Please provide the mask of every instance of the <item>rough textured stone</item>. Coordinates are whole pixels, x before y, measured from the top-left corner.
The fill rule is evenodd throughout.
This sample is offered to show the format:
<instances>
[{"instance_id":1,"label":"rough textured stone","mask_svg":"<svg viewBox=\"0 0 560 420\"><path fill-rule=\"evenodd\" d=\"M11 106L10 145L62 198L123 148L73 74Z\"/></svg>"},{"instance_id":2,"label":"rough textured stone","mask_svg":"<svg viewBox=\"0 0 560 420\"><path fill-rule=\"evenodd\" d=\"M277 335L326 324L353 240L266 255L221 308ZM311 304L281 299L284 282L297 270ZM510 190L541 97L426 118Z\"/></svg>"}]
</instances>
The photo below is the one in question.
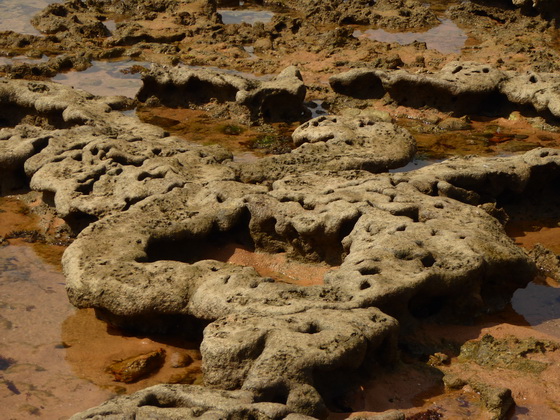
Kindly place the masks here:
<instances>
[{"instance_id":1,"label":"rough textured stone","mask_svg":"<svg viewBox=\"0 0 560 420\"><path fill-rule=\"evenodd\" d=\"M405 324L416 319L438 316L462 317L505 305L515 289L528 283L536 271L533 261L507 237L500 222L485 211L485 205L499 206L501 195L519 194L558 180L559 151L542 149L516 157L488 159L480 158L455 159L410 173L375 175L358 171L336 172L308 172L278 180L269 189L231 181L212 181L203 186L194 183L148 199L123 213L107 217L89 226L65 252L63 261L70 301L78 307L94 307L102 317L122 326L145 330L194 329L199 321L209 322L202 345L208 384L221 387L249 389L266 401L281 401L296 411L321 416L323 396L336 391L321 388L316 377L305 372L368 371L368 357L362 357L364 349L390 355L396 331L392 316ZM308 287L284 284L260 276L254 269L210 260L200 253L217 236L260 252L287 252L292 258L341 265L325 274L324 285ZM293 343L293 352L286 352L286 343ZM331 349L329 342L341 343ZM353 335L352 327L362 332Z\"/></svg>"},{"instance_id":2,"label":"rough textured stone","mask_svg":"<svg viewBox=\"0 0 560 420\"><path fill-rule=\"evenodd\" d=\"M68 221L85 216L96 219L114 211L121 211L151 195L165 192L189 182L202 182L212 179L230 179L234 172L219 163L232 157L230 153L216 146L208 147L187 143L182 139L167 136L161 129L140 122L136 119L111 110L120 107L120 98L97 98L87 93L54 83L0 80L0 106L5 121L0 142L2 183L2 191L24 184L23 169L30 180L31 188L46 193L46 199L56 206L57 212ZM44 128L20 125L27 122Z\"/></svg>"},{"instance_id":3,"label":"rough textured stone","mask_svg":"<svg viewBox=\"0 0 560 420\"><path fill-rule=\"evenodd\" d=\"M481 114L497 115L507 113L516 108L528 107L545 116L560 117L560 97L558 91L559 78L554 74L533 72L526 74L497 70L488 65L471 62L450 62L437 73L423 73L415 74L402 70L393 71L373 70L354 70L330 77L330 86L338 93L359 98L378 98L387 92L398 104L418 108L429 106L457 115L474 114Z\"/></svg>"},{"instance_id":4,"label":"rough textured stone","mask_svg":"<svg viewBox=\"0 0 560 420\"><path fill-rule=\"evenodd\" d=\"M156 97L163 105L175 107L180 106L187 107L193 104L202 104L215 100L219 102L235 102L245 107L249 111L251 119L263 119L267 121L292 121L301 119L307 111L303 104L305 97L306 89L299 71L294 67L289 67L285 69L272 80L264 81L256 79L250 79L239 74L230 74L225 72L202 69L180 68L169 68L157 66L143 76L143 86L137 96L140 101L145 102L151 97Z\"/></svg>"},{"instance_id":5,"label":"rough textured stone","mask_svg":"<svg viewBox=\"0 0 560 420\"><path fill-rule=\"evenodd\" d=\"M358 169L376 173L403 166L412 159L416 151L416 142L407 130L390 123L378 122L367 114L357 117L321 116L313 119L298 127L292 134L293 142L297 147L288 154L266 157L257 162L235 165L240 181L252 183L275 180L287 175L316 170L347 170Z\"/></svg>"},{"instance_id":6,"label":"rough textured stone","mask_svg":"<svg viewBox=\"0 0 560 420\"><path fill-rule=\"evenodd\" d=\"M132 395L117 397L97 407L72 416L71 420L94 420L107 419L112 420L133 418L140 419L155 418L169 420L189 419L194 418L209 420L224 419L263 418L271 420L289 418L291 412L283 404L256 401L253 395L247 391L231 391L213 390L203 387L192 385L158 385L139 391ZM310 420L310 417L299 415L293 417L293 420Z\"/></svg>"},{"instance_id":7,"label":"rough textured stone","mask_svg":"<svg viewBox=\"0 0 560 420\"><path fill-rule=\"evenodd\" d=\"M530 252L531 257L534 259L539 270L542 274L555 280L560 282L560 256L556 254L552 251L540 244L536 244Z\"/></svg>"}]
</instances>

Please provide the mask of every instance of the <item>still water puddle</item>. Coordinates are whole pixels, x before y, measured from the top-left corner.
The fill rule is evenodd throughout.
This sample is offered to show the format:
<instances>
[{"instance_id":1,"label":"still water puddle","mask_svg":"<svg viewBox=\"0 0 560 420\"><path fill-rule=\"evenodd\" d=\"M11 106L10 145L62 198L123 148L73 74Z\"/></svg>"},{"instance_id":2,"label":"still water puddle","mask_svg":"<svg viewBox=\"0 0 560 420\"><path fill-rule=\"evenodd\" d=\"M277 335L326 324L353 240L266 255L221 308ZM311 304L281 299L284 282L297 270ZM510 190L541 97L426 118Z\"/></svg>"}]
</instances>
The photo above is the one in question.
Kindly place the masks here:
<instances>
[{"instance_id":1,"label":"still water puddle","mask_svg":"<svg viewBox=\"0 0 560 420\"><path fill-rule=\"evenodd\" d=\"M0 16L3 16L0 20L0 31L9 31L9 30L20 33L37 35L41 34L30 23L31 18L50 4L58 2L58 0L2 0L0 3Z\"/></svg>"},{"instance_id":2,"label":"still water puddle","mask_svg":"<svg viewBox=\"0 0 560 420\"><path fill-rule=\"evenodd\" d=\"M6 65L29 64L38 64L43 63L48 61L48 57L44 55L38 59L34 58L30 58L25 56L5 57L0 57L0 65Z\"/></svg>"},{"instance_id":3,"label":"still water puddle","mask_svg":"<svg viewBox=\"0 0 560 420\"><path fill-rule=\"evenodd\" d=\"M246 23L252 25L257 22L267 23L270 22L275 13L267 11L245 10L234 10L218 9L217 12L221 15L223 24L237 24Z\"/></svg>"},{"instance_id":4,"label":"still water puddle","mask_svg":"<svg viewBox=\"0 0 560 420\"><path fill-rule=\"evenodd\" d=\"M67 418L76 413L97 405L117 394L128 393L159 383L197 383L201 381L201 360L198 343L176 338L132 336L110 327L95 317L93 310L76 310L68 301L65 288L65 281L60 265L62 247L58 246L25 242L21 239L11 239L0 247L0 418L21 420L30 418L53 419ZM165 351L165 360L158 371L133 383L118 382L106 369L113 362L160 350ZM15 197L0 197L0 236L22 230L37 230L38 219L26 204Z\"/></svg>"},{"instance_id":5,"label":"still water puddle","mask_svg":"<svg viewBox=\"0 0 560 420\"><path fill-rule=\"evenodd\" d=\"M145 62L125 61L94 61L91 67L81 72L74 72L60 73L51 80L76 88L85 90L95 95L102 96L122 95L127 97L134 98L142 85L141 74L141 70L150 64Z\"/></svg>"},{"instance_id":6,"label":"still water puddle","mask_svg":"<svg viewBox=\"0 0 560 420\"><path fill-rule=\"evenodd\" d=\"M464 31L457 26L454 22L448 19L442 19L440 25L423 32L388 32L382 29L369 29L364 31L356 30L353 35L358 38L368 38L377 41L389 43L398 43L402 45L406 45L416 41L421 42L425 42L428 49L434 49L444 54L455 53L460 53L468 38Z\"/></svg>"},{"instance_id":7,"label":"still water puddle","mask_svg":"<svg viewBox=\"0 0 560 420\"><path fill-rule=\"evenodd\" d=\"M61 326L66 317L71 316L75 311L66 298L63 276L59 269L43 262L31 246L19 244L0 247L0 360L5 361L0 368L0 418L25 419L36 416L43 419L57 419L66 417L99 403L111 396L110 392L103 390L89 382L76 376L66 359L66 353L61 336Z\"/></svg>"},{"instance_id":8,"label":"still water puddle","mask_svg":"<svg viewBox=\"0 0 560 420\"><path fill-rule=\"evenodd\" d=\"M529 325L538 330L554 336L560 338L560 284L552 278L540 278L530 283L526 288L519 289L514 293L511 303L512 309L524 318ZM556 221L540 222L528 221L510 223L507 227L508 234L514 239L517 244L528 250L532 249L536 244L540 244L560 256L560 222Z\"/></svg>"}]
</instances>

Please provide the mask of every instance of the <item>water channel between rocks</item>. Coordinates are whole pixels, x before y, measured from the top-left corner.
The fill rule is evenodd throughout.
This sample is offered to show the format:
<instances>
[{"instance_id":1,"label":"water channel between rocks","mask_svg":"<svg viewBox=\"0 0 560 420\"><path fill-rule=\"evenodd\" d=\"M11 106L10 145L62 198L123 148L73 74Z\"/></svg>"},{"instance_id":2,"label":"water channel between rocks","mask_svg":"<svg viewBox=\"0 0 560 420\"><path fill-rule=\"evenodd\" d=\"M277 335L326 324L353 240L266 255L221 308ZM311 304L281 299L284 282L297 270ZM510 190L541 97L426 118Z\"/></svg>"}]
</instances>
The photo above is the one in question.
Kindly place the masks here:
<instances>
[{"instance_id":1,"label":"water channel between rocks","mask_svg":"<svg viewBox=\"0 0 560 420\"><path fill-rule=\"evenodd\" d=\"M142 85L140 70L150 65L145 62L123 61L94 61L91 67L81 72L72 71L58 74L52 80L62 84L87 91L95 95L102 96L122 95L133 99Z\"/></svg>"}]
</instances>

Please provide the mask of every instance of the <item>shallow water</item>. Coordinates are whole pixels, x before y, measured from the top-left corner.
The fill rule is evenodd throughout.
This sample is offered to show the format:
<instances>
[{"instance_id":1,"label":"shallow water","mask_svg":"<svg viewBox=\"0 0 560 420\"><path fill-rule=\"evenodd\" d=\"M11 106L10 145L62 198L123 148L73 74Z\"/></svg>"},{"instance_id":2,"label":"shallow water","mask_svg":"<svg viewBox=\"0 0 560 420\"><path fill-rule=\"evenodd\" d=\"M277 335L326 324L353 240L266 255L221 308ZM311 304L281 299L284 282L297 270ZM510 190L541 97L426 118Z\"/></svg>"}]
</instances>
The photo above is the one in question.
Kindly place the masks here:
<instances>
[{"instance_id":1,"label":"shallow water","mask_svg":"<svg viewBox=\"0 0 560 420\"><path fill-rule=\"evenodd\" d=\"M246 23L252 25L257 22L267 23L271 20L275 13L267 11L245 10L234 10L218 9L217 11L222 17L222 22L225 24L235 24Z\"/></svg>"},{"instance_id":2,"label":"shallow water","mask_svg":"<svg viewBox=\"0 0 560 420\"><path fill-rule=\"evenodd\" d=\"M149 67L150 64L145 62L125 61L94 61L91 67L83 71L79 72L73 71L59 74L51 80L79 89L85 90L95 95L104 96L120 95L133 98L142 86L141 76L141 72L130 72L131 67L136 66Z\"/></svg>"},{"instance_id":3,"label":"shallow water","mask_svg":"<svg viewBox=\"0 0 560 420\"><path fill-rule=\"evenodd\" d=\"M32 17L43 9L48 5L56 2L59 0L2 0L0 3L0 16L3 16L0 20L0 31L6 31L10 30L16 32L27 34L40 34L31 24L30 21Z\"/></svg>"},{"instance_id":4,"label":"shallow water","mask_svg":"<svg viewBox=\"0 0 560 420\"><path fill-rule=\"evenodd\" d=\"M111 393L101 389L87 381L76 376L66 359L66 350L61 337L61 325L65 319L76 311L67 300L64 285L64 277L59 269L43 262L30 244L4 246L0 248L0 358L5 361L0 371L0 417L7 419L25 419L37 417L43 419L54 419L65 418L77 412L99 403L110 397Z\"/></svg>"},{"instance_id":5,"label":"shallow water","mask_svg":"<svg viewBox=\"0 0 560 420\"><path fill-rule=\"evenodd\" d=\"M402 45L406 45L416 41L421 42L426 42L427 48L437 50L444 54L453 53L460 53L468 38L464 31L457 26L454 22L448 19L442 19L440 25L423 32L388 32L382 29L368 29L364 31L356 30L353 35L358 38L369 38L377 41L389 43L398 43Z\"/></svg>"},{"instance_id":6,"label":"shallow water","mask_svg":"<svg viewBox=\"0 0 560 420\"><path fill-rule=\"evenodd\" d=\"M95 317L93 310L76 310L68 301L60 261L63 247L59 246L25 242L21 239L11 239L8 245L0 246L0 419L62 419L99 404L116 394L132 392L155 384L172 382L191 383L201 381L199 343L176 338L162 337L132 336L110 327ZM148 377L131 384L116 382L113 376L106 371L107 366L115 361L143 354L163 348L166 352L165 362L159 371ZM38 219L26 204L15 197L0 197L0 236L18 230L36 230ZM184 360L188 354L189 363L177 363Z\"/></svg>"},{"instance_id":7,"label":"shallow water","mask_svg":"<svg viewBox=\"0 0 560 420\"><path fill-rule=\"evenodd\" d=\"M36 59L23 56L9 57L0 57L0 65L26 64L37 64L48 61L48 57L44 55L43 54L42 58Z\"/></svg>"},{"instance_id":8,"label":"shallow water","mask_svg":"<svg viewBox=\"0 0 560 420\"><path fill-rule=\"evenodd\" d=\"M560 284L551 278L540 278L530 284L525 288L519 289L514 293L511 304L513 310L525 319L527 323L537 330L542 331L553 336L560 338ZM560 222L553 222L549 221L539 226L539 221L525 222L511 223L507 228L509 234L517 244L528 250L532 249L536 244L541 244L560 256Z\"/></svg>"}]
</instances>

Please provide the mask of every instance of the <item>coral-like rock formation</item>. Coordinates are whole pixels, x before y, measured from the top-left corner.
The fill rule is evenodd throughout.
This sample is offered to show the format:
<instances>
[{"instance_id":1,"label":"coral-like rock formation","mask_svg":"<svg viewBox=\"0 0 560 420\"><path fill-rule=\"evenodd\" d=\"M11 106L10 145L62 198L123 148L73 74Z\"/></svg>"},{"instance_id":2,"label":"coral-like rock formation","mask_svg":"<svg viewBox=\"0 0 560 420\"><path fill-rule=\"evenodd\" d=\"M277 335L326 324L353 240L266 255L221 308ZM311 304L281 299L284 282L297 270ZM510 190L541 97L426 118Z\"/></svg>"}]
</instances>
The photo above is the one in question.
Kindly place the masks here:
<instances>
[{"instance_id":1,"label":"coral-like rock formation","mask_svg":"<svg viewBox=\"0 0 560 420\"><path fill-rule=\"evenodd\" d=\"M174 68L155 67L148 73L143 76L143 86L137 95L139 100L143 102L155 97L161 104L174 107L178 106L187 107L192 104L203 104L216 100L220 102L234 102L248 109L252 120L261 118L267 121L292 121L301 119L306 112L303 102L305 98L306 88L303 83L301 73L294 67L288 67L279 74L272 80L264 81L243 77L242 75L204 69Z\"/></svg>"},{"instance_id":2,"label":"coral-like rock formation","mask_svg":"<svg viewBox=\"0 0 560 420\"><path fill-rule=\"evenodd\" d=\"M447 112L451 112L457 115L476 114L500 115L513 109L526 107L530 108L546 117L560 118L560 97L557 87L560 80L555 74L533 72L525 74L497 70L488 65L471 62L451 62L442 68L440 72L433 74L415 74L402 70L390 72L381 70L354 70L330 77L331 87L338 93L359 98L378 98L387 93L400 104L417 108L428 106Z\"/></svg>"}]
</instances>

